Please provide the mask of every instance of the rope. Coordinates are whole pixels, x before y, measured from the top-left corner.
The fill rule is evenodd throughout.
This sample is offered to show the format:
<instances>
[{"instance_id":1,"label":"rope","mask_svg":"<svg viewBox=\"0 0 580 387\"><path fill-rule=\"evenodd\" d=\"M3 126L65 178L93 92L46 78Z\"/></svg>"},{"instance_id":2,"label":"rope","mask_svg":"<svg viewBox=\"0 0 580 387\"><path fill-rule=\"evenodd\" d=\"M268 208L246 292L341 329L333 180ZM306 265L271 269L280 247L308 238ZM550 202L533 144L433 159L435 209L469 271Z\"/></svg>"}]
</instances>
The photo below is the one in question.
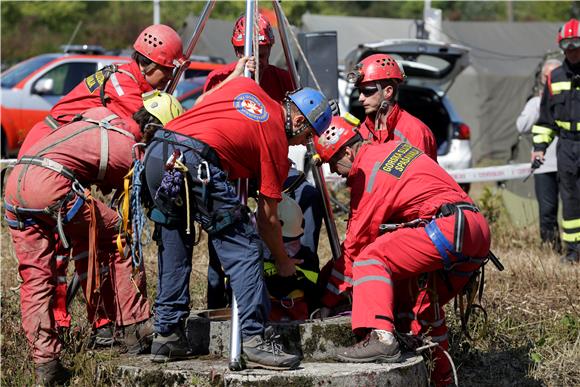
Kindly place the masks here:
<instances>
[{"instance_id":1,"label":"rope","mask_svg":"<svg viewBox=\"0 0 580 387\"><path fill-rule=\"evenodd\" d=\"M282 12L281 14L283 19L282 21L285 25L287 30L289 31L295 45L296 46L301 58L305 64L308 70L310 76L314 82L318 90L322 92L322 89L307 59L305 54L302 49L294 32L285 14Z\"/></svg>"}]
</instances>

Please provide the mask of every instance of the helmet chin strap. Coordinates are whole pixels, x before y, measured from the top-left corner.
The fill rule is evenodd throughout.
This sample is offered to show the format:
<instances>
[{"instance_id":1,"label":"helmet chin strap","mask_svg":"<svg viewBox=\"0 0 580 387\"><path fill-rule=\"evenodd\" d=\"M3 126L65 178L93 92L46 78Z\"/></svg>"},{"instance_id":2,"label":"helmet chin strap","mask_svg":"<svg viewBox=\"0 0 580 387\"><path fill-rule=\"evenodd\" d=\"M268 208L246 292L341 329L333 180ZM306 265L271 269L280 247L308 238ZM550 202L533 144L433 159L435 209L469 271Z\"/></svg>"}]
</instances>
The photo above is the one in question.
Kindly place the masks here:
<instances>
[{"instance_id":1,"label":"helmet chin strap","mask_svg":"<svg viewBox=\"0 0 580 387\"><path fill-rule=\"evenodd\" d=\"M305 123L301 127L294 130L292 123L291 104L291 100L287 98L284 100L286 113L285 128L285 133L288 140L299 135L305 131L309 126L309 125Z\"/></svg>"},{"instance_id":2,"label":"helmet chin strap","mask_svg":"<svg viewBox=\"0 0 580 387\"><path fill-rule=\"evenodd\" d=\"M380 126L382 122L380 118L381 118L382 114L387 112L388 111L388 107L389 105L387 100L385 100L383 92L383 88L379 82L376 82L376 86L378 90L378 93L380 93L380 103L375 116L375 131L382 130Z\"/></svg>"}]
</instances>

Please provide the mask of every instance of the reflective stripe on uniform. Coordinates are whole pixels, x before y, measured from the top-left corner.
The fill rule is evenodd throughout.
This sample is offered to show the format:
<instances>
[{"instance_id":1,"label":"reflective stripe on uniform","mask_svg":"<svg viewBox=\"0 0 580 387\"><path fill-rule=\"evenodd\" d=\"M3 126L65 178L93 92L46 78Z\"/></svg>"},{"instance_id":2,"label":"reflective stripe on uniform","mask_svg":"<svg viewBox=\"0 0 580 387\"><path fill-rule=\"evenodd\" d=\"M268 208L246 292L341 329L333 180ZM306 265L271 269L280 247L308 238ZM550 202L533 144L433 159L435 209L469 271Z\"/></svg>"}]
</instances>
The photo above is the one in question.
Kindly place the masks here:
<instances>
[{"instance_id":1,"label":"reflective stripe on uniform","mask_svg":"<svg viewBox=\"0 0 580 387\"><path fill-rule=\"evenodd\" d=\"M374 166L373 167L368 183L366 188L366 192L371 192L373 187L376 176L377 173L381 164L381 162L376 162Z\"/></svg>"},{"instance_id":2,"label":"reflective stripe on uniform","mask_svg":"<svg viewBox=\"0 0 580 387\"><path fill-rule=\"evenodd\" d=\"M548 135L536 135L534 136L533 137L533 144L550 143L552 140L554 138Z\"/></svg>"},{"instance_id":3,"label":"reflective stripe on uniform","mask_svg":"<svg viewBox=\"0 0 580 387\"><path fill-rule=\"evenodd\" d=\"M571 123L566 121L555 120L556 125L561 128L567 130L571 130Z\"/></svg>"},{"instance_id":4,"label":"reflective stripe on uniform","mask_svg":"<svg viewBox=\"0 0 580 387\"><path fill-rule=\"evenodd\" d=\"M112 84L115 89L115 90L119 96L123 96L125 94L123 89L120 84L117 78L115 73L113 73L109 78L112 83Z\"/></svg>"},{"instance_id":5,"label":"reflective stripe on uniform","mask_svg":"<svg viewBox=\"0 0 580 387\"><path fill-rule=\"evenodd\" d=\"M67 277L65 276L58 276L57 278L57 282L60 283L67 283Z\"/></svg>"},{"instance_id":6,"label":"reflective stripe on uniform","mask_svg":"<svg viewBox=\"0 0 580 387\"><path fill-rule=\"evenodd\" d=\"M554 136L555 132L553 129L546 127L538 125L534 125L531 130L532 134L537 135L541 135L541 134Z\"/></svg>"},{"instance_id":7,"label":"reflective stripe on uniform","mask_svg":"<svg viewBox=\"0 0 580 387\"><path fill-rule=\"evenodd\" d=\"M565 218L562 222L562 226L563 230L562 235L562 239L566 242L572 242L572 243L580 241L580 219L565 220Z\"/></svg>"},{"instance_id":8,"label":"reflective stripe on uniform","mask_svg":"<svg viewBox=\"0 0 580 387\"><path fill-rule=\"evenodd\" d=\"M327 282L326 290L330 291L331 292L336 295L340 295L341 293L338 288L333 285L329 282L328 284Z\"/></svg>"},{"instance_id":9,"label":"reflective stripe on uniform","mask_svg":"<svg viewBox=\"0 0 580 387\"><path fill-rule=\"evenodd\" d=\"M562 222L562 226L567 229L580 228L580 219L565 220L565 218Z\"/></svg>"},{"instance_id":10,"label":"reflective stripe on uniform","mask_svg":"<svg viewBox=\"0 0 580 387\"><path fill-rule=\"evenodd\" d=\"M370 276L366 276L362 277L354 282L354 286L357 286L362 284L366 282L373 281L383 282L389 285L390 286L392 286L392 282L391 279L384 276L376 276L372 275Z\"/></svg>"},{"instance_id":11,"label":"reflective stripe on uniform","mask_svg":"<svg viewBox=\"0 0 580 387\"><path fill-rule=\"evenodd\" d=\"M66 255L57 255L56 258L57 261L64 261L68 259L68 256Z\"/></svg>"},{"instance_id":12,"label":"reflective stripe on uniform","mask_svg":"<svg viewBox=\"0 0 580 387\"><path fill-rule=\"evenodd\" d=\"M344 275L335 269L332 269L331 276L336 278L341 281L351 284L353 283L353 279L350 277Z\"/></svg>"},{"instance_id":13,"label":"reflective stripe on uniform","mask_svg":"<svg viewBox=\"0 0 580 387\"><path fill-rule=\"evenodd\" d=\"M553 95L559 94L563 91L567 91L571 89L571 82L569 81L565 81L563 82L557 82L551 83L551 91Z\"/></svg>"},{"instance_id":14,"label":"reflective stripe on uniform","mask_svg":"<svg viewBox=\"0 0 580 387\"><path fill-rule=\"evenodd\" d=\"M367 260L361 260L354 262L353 267L359 267L377 265L375 266L380 266L386 270L390 275L392 273L391 272L389 268L385 263L375 259L369 259Z\"/></svg>"}]
</instances>

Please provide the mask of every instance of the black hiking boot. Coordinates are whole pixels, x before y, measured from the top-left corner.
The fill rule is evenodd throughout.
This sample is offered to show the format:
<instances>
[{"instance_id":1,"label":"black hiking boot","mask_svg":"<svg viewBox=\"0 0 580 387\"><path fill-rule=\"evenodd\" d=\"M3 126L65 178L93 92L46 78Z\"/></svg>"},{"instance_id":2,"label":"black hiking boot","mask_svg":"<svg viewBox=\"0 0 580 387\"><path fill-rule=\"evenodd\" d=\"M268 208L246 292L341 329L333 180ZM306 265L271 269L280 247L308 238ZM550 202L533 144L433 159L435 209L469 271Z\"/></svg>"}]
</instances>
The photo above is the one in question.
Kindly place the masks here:
<instances>
[{"instance_id":1,"label":"black hiking boot","mask_svg":"<svg viewBox=\"0 0 580 387\"><path fill-rule=\"evenodd\" d=\"M243 360L248 368L260 368L276 370L289 370L297 368L301 361L299 356L289 354L283 351L282 346L278 341L280 335L276 335L271 327L267 327L264 333L264 337L257 335L252 336L244 339L243 344Z\"/></svg>"},{"instance_id":2,"label":"black hiking boot","mask_svg":"<svg viewBox=\"0 0 580 387\"><path fill-rule=\"evenodd\" d=\"M115 337L115 328L112 322L108 324L94 330L91 339L93 348L100 347L110 347L115 345L118 343Z\"/></svg>"},{"instance_id":3,"label":"black hiking boot","mask_svg":"<svg viewBox=\"0 0 580 387\"><path fill-rule=\"evenodd\" d=\"M365 363L369 362L390 363L397 362L401 359L401 354L397 340L391 332L382 331L381 334L384 337L379 341L379 334L376 330L372 330L362 341L342 351L337 356L340 361L346 362Z\"/></svg>"},{"instance_id":4,"label":"black hiking boot","mask_svg":"<svg viewBox=\"0 0 580 387\"><path fill-rule=\"evenodd\" d=\"M188 358L192 356L192 352L189 346L189 344L182 326L180 325L172 332L166 335L159 333L155 333L151 347L151 362L160 363Z\"/></svg>"},{"instance_id":5,"label":"black hiking boot","mask_svg":"<svg viewBox=\"0 0 580 387\"><path fill-rule=\"evenodd\" d=\"M54 359L48 362L35 365L35 381L37 386L56 386L63 385L69 380L71 375L70 371L63 367L59 359Z\"/></svg>"}]
</instances>

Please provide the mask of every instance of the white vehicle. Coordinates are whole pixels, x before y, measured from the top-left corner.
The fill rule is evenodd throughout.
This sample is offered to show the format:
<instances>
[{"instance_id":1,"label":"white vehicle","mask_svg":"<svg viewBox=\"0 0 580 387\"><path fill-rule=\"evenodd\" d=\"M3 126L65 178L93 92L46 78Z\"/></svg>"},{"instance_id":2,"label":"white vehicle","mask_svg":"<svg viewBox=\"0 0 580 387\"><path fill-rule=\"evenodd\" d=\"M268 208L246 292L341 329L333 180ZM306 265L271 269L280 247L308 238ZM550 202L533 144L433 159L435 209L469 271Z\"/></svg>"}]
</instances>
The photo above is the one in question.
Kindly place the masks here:
<instances>
[{"instance_id":1,"label":"white vehicle","mask_svg":"<svg viewBox=\"0 0 580 387\"><path fill-rule=\"evenodd\" d=\"M339 70L338 88L339 92L339 105L342 113L349 112L361 120L365 117L364 111L358 99L359 95L358 90L351 84L346 81L346 73L365 57L379 53L389 54L399 62L408 78L400 88L397 102L402 108L423 121L434 133L438 147L438 162L446 170L470 168L472 164L472 157L469 126L463 122L454 109L451 102L445 95L456 76L469 65L469 49L463 46L417 39L405 39L403 40L386 40L375 43L360 44L346 56L344 68ZM290 155L299 169L304 168L304 150L294 146L290 151ZM329 169L325 168L325 175L329 181L336 181L337 177L329 173Z\"/></svg>"}]
</instances>

